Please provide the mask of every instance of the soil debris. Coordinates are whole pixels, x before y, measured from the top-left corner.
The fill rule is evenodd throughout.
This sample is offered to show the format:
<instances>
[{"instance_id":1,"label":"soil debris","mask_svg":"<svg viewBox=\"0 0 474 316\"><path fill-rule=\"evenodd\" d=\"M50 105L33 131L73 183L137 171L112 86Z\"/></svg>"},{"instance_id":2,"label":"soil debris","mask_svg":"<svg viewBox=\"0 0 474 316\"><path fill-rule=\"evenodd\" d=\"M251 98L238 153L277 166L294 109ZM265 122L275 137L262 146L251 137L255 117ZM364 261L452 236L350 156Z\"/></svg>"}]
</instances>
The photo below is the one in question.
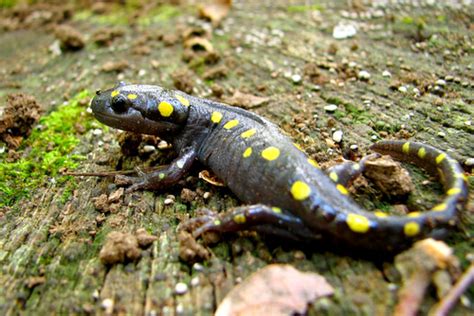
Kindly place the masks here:
<instances>
[{"instance_id":1,"label":"soil debris","mask_svg":"<svg viewBox=\"0 0 474 316\"><path fill-rule=\"evenodd\" d=\"M146 248L151 245L154 241L158 239L159 238L155 236L148 233L144 228L141 228L137 230L135 234L139 245L142 248Z\"/></svg>"},{"instance_id":2,"label":"soil debris","mask_svg":"<svg viewBox=\"0 0 474 316\"><path fill-rule=\"evenodd\" d=\"M179 256L181 260L190 264L206 260L210 258L210 253L204 246L200 244L193 238L191 234L185 231L181 230L178 236L180 246L179 247Z\"/></svg>"},{"instance_id":3,"label":"soil debris","mask_svg":"<svg viewBox=\"0 0 474 316\"><path fill-rule=\"evenodd\" d=\"M0 117L0 139L7 144L9 149L15 149L20 146L22 139L29 136L35 124L39 119L42 111L42 107L33 96L22 93L16 93L14 94L7 95L7 103Z\"/></svg>"},{"instance_id":4,"label":"soil debris","mask_svg":"<svg viewBox=\"0 0 474 316\"><path fill-rule=\"evenodd\" d=\"M0 13L0 29L3 29L7 31L12 31L22 29L27 29L43 27L47 28L59 23L63 23L71 18L73 10L69 5L62 4L57 6L54 6L49 3L38 3L34 4L31 4L27 6L18 6L10 10L5 10Z\"/></svg>"},{"instance_id":5,"label":"soil debris","mask_svg":"<svg viewBox=\"0 0 474 316\"><path fill-rule=\"evenodd\" d=\"M124 31L120 29L116 28L104 28L96 31L92 36L92 38L93 42L100 46L110 46L115 39L120 38L124 36Z\"/></svg>"},{"instance_id":6,"label":"soil debris","mask_svg":"<svg viewBox=\"0 0 474 316\"><path fill-rule=\"evenodd\" d=\"M251 94L244 93L238 90L236 90L232 96L224 99L224 102L228 104L246 109L252 109L263 105L269 101L271 99L268 97L262 97Z\"/></svg>"},{"instance_id":7,"label":"soil debris","mask_svg":"<svg viewBox=\"0 0 474 316\"><path fill-rule=\"evenodd\" d=\"M403 168L399 162L395 161L389 156L383 156L379 158L372 160L366 162L366 167L364 173L365 176L373 181L382 192L388 197L397 199L405 197L414 190L414 186L410 176L407 170Z\"/></svg>"},{"instance_id":8,"label":"soil debris","mask_svg":"<svg viewBox=\"0 0 474 316\"><path fill-rule=\"evenodd\" d=\"M101 69L102 71L107 73L110 72L120 72L128 68L129 68L130 65L129 65L128 61L124 60L119 60L121 61L109 61L102 65Z\"/></svg>"},{"instance_id":9,"label":"soil debris","mask_svg":"<svg viewBox=\"0 0 474 316\"><path fill-rule=\"evenodd\" d=\"M173 80L174 87L177 89L189 94L191 94L193 91L194 86L193 75L189 70L185 69L181 69L172 73L171 76Z\"/></svg>"},{"instance_id":10,"label":"soil debris","mask_svg":"<svg viewBox=\"0 0 474 316\"><path fill-rule=\"evenodd\" d=\"M204 72L204 73L202 77L206 80L212 80L221 79L227 77L228 72L229 70L226 66L222 65L219 66L211 68Z\"/></svg>"},{"instance_id":11,"label":"soil debris","mask_svg":"<svg viewBox=\"0 0 474 316\"><path fill-rule=\"evenodd\" d=\"M111 193L108 198L108 203L112 203L119 202L122 197L124 194L124 188L119 188L119 189Z\"/></svg>"},{"instance_id":12,"label":"soil debris","mask_svg":"<svg viewBox=\"0 0 474 316\"><path fill-rule=\"evenodd\" d=\"M27 282L26 285L29 289L32 289L37 286L44 284L46 281L46 277L42 276L35 276L28 278L26 282Z\"/></svg>"},{"instance_id":13,"label":"soil debris","mask_svg":"<svg viewBox=\"0 0 474 316\"><path fill-rule=\"evenodd\" d=\"M197 198L198 194L194 191L191 190L187 188L183 188L181 192L180 196L182 200L189 203L193 202Z\"/></svg>"},{"instance_id":14,"label":"soil debris","mask_svg":"<svg viewBox=\"0 0 474 316\"><path fill-rule=\"evenodd\" d=\"M77 30L71 26L67 25L60 25L55 28L55 34L56 38L60 41L60 45L63 50L76 51L82 49L85 45L85 40L82 34Z\"/></svg>"},{"instance_id":15,"label":"soil debris","mask_svg":"<svg viewBox=\"0 0 474 316\"><path fill-rule=\"evenodd\" d=\"M124 132L119 134L118 139L117 139L121 149L122 154L126 156L135 156L138 154L138 150L144 136L140 134L132 133L128 132Z\"/></svg>"},{"instance_id":16,"label":"soil debris","mask_svg":"<svg viewBox=\"0 0 474 316\"><path fill-rule=\"evenodd\" d=\"M101 195L97 197L92 199L95 209L102 212L107 212L108 210L109 203L108 202L108 198L106 194L101 194Z\"/></svg>"},{"instance_id":17,"label":"soil debris","mask_svg":"<svg viewBox=\"0 0 474 316\"><path fill-rule=\"evenodd\" d=\"M137 238L133 235L129 233L125 233L114 231L107 235L107 239L105 243L100 252L99 256L102 263L106 265L110 265L118 263L122 263L130 261L135 261L141 256L141 252Z\"/></svg>"}]
</instances>

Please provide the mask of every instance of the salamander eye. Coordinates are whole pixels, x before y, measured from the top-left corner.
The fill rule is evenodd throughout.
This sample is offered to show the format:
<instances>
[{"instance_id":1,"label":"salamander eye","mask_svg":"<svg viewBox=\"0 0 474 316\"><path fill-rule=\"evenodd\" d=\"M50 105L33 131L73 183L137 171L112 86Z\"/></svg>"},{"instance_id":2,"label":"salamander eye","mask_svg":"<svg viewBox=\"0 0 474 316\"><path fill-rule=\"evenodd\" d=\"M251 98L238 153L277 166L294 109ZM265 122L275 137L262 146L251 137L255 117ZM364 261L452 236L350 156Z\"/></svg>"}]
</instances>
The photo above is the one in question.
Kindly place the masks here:
<instances>
[{"instance_id":1,"label":"salamander eye","mask_svg":"<svg viewBox=\"0 0 474 316\"><path fill-rule=\"evenodd\" d=\"M128 108L128 101L125 96L119 94L112 99L111 106L113 110L117 113L121 113L125 112Z\"/></svg>"}]
</instances>

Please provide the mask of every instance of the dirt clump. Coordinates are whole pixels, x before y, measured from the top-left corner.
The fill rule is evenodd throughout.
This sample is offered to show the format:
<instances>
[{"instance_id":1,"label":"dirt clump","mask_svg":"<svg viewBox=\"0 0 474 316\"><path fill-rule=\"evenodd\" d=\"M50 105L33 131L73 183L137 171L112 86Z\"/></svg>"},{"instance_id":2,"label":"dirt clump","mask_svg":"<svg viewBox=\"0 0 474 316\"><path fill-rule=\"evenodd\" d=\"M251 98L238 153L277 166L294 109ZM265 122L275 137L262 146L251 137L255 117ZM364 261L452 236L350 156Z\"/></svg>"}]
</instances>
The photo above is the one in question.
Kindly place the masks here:
<instances>
[{"instance_id":1,"label":"dirt clump","mask_svg":"<svg viewBox=\"0 0 474 316\"><path fill-rule=\"evenodd\" d=\"M405 197L415 189L407 169L402 168L401 164L393 160L388 156L384 156L378 159L372 160L366 162L364 174L367 178L371 179L384 194L392 198L400 198Z\"/></svg>"},{"instance_id":2,"label":"dirt clump","mask_svg":"<svg viewBox=\"0 0 474 316\"><path fill-rule=\"evenodd\" d=\"M184 231L180 231L178 237L180 245L179 250L179 258L185 262L192 264L193 263L203 261L209 259L210 255L209 251L202 245L195 240L190 233Z\"/></svg>"},{"instance_id":3,"label":"dirt clump","mask_svg":"<svg viewBox=\"0 0 474 316\"><path fill-rule=\"evenodd\" d=\"M107 240L101 250L99 256L102 263L106 265L110 265L118 263L123 263L129 261L135 261L141 256L141 252L138 241L137 237L129 233L125 233L114 231L107 235Z\"/></svg>"},{"instance_id":4,"label":"dirt clump","mask_svg":"<svg viewBox=\"0 0 474 316\"><path fill-rule=\"evenodd\" d=\"M92 39L94 43L95 43L99 46L110 46L115 39L120 38L124 36L124 31L120 29L114 28L104 28L98 30L92 35Z\"/></svg>"},{"instance_id":5,"label":"dirt clump","mask_svg":"<svg viewBox=\"0 0 474 316\"><path fill-rule=\"evenodd\" d=\"M63 50L72 51L76 51L82 49L85 45L85 40L82 34L76 29L71 26L67 25L61 25L55 28L55 34L56 38L60 41L60 45Z\"/></svg>"},{"instance_id":6,"label":"dirt clump","mask_svg":"<svg viewBox=\"0 0 474 316\"><path fill-rule=\"evenodd\" d=\"M0 113L0 139L7 144L9 149L15 149L19 147L23 138L29 136L35 124L39 119L41 115L42 109L41 105L36 100L33 96L22 93L17 93L15 94L11 94L7 96L7 104L2 113Z\"/></svg>"}]
</instances>

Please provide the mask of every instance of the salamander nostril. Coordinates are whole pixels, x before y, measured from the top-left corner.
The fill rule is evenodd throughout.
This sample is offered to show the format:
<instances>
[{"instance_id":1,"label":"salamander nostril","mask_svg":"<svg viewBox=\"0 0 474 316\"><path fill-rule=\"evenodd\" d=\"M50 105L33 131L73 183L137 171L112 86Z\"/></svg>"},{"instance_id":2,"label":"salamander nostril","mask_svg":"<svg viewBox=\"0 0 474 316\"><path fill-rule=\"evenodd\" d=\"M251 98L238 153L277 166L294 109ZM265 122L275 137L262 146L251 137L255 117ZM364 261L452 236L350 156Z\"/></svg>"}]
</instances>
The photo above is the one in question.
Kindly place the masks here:
<instances>
[{"instance_id":1,"label":"salamander nostril","mask_svg":"<svg viewBox=\"0 0 474 316\"><path fill-rule=\"evenodd\" d=\"M128 100L122 95L117 95L117 96L113 98L111 104L111 108L117 113L121 113L125 112L128 108Z\"/></svg>"}]
</instances>

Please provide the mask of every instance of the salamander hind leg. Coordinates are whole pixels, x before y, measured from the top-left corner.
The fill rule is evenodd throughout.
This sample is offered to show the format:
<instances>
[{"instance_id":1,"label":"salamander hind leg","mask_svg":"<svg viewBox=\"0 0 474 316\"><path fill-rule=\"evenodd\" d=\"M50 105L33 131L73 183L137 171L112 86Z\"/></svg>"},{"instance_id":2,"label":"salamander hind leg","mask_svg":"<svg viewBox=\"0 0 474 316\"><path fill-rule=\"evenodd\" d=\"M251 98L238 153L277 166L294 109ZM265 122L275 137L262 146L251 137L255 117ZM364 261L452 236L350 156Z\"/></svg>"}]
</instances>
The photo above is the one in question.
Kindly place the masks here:
<instances>
[{"instance_id":1,"label":"salamander hind leg","mask_svg":"<svg viewBox=\"0 0 474 316\"><path fill-rule=\"evenodd\" d=\"M198 223L203 225L193 230L193 234L196 238L207 232L213 231L222 233L227 232L234 232L244 230L252 230L275 235L279 235L285 238L289 237L297 240L311 238L317 238L318 236L310 231L304 224L300 218L295 216L276 207L271 207L260 204L243 206L232 209L227 212L219 214L215 213L212 215L208 212L201 216L190 220L190 221L182 227L191 227L190 223Z\"/></svg>"}]
</instances>

